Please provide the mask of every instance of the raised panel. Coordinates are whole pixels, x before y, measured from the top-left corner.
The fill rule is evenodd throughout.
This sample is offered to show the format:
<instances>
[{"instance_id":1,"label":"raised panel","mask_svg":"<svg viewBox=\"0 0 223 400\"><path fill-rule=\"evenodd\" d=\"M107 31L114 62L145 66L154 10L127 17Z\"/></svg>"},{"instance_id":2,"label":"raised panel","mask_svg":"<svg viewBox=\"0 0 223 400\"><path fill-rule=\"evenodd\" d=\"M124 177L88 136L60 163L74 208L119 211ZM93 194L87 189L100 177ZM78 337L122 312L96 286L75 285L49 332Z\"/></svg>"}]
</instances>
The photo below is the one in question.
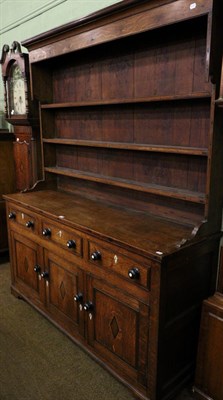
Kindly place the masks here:
<instances>
[{"instance_id":1,"label":"raised panel","mask_svg":"<svg viewBox=\"0 0 223 400\"><path fill-rule=\"evenodd\" d=\"M90 345L96 350L98 354L122 374L123 369L128 380L134 380L136 384L142 384L146 387L147 377L147 369L146 365L147 361L148 341L149 311L149 307L142 304L131 296L126 295L125 293L94 278L88 277L88 298L93 304L92 319L88 317L88 340Z\"/></svg>"},{"instance_id":2,"label":"raised panel","mask_svg":"<svg viewBox=\"0 0 223 400\"><path fill-rule=\"evenodd\" d=\"M14 236L15 242L15 246L17 263L16 264L16 275L18 279L20 279L32 288L37 291L38 289L38 278L33 268L37 263L37 246L33 243L18 237L17 235Z\"/></svg>"},{"instance_id":3,"label":"raised panel","mask_svg":"<svg viewBox=\"0 0 223 400\"><path fill-rule=\"evenodd\" d=\"M83 273L74 263L70 263L45 250L45 270L48 272L49 276L46 280L47 306L48 311L53 315L56 320L72 334L74 335L78 333L84 334L84 323L83 308L79 303L74 301L74 296L80 292L83 293Z\"/></svg>"},{"instance_id":4,"label":"raised panel","mask_svg":"<svg viewBox=\"0 0 223 400\"><path fill-rule=\"evenodd\" d=\"M104 346L131 366L136 368L136 351L137 347L136 343L138 330L137 325L138 319L136 310L133 310L126 305L106 294L96 291L94 297L96 311L95 316L95 324L97 328L95 331L95 341Z\"/></svg>"},{"instance_id":5,"label":"raised panel","mask_svg":"<svg viewBox=\"0 0 223 400\"><path fill-rule=\"evenodd\" d=\"M23 236L19 234L12 232L11 235L11 239L13 251L13 273L13 285L26 296L31 299L35 301L36 300L43 302L45 297L44 292L44 286L39 273L35 272L34 268L37 264L42 268L42 257L41 250L37 244Z\"/></svg>"}]
</instances>

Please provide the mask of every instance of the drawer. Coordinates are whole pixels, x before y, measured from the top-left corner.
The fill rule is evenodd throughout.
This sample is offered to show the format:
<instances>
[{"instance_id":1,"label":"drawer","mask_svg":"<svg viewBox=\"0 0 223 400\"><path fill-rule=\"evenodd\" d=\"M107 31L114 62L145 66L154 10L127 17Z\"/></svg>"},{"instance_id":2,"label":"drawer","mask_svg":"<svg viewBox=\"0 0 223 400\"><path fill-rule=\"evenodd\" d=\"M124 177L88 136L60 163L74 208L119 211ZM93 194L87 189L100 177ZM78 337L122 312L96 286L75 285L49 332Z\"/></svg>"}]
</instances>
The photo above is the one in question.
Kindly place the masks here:
<instances>
[{"instance_id":1,"label":"drawer","mask_svg":"<svg viewBox=\"0 0 223 400\"><path fill-rule=\"evenodd\" d=\"M136 260L137 256L132 253L125 251L124 255L120 249L113 246L109 248L98 242L88 241L88 260L95 265L99 266L103 268L107 268L135 283L143 286L149 289L150 287L150 276L151 268L150 266Z\"/></svg>"},{"instance_id":2,"label":"drawer","mask_svg":"<svg viewBox=\"0 0 223 400\"><path fill-rule=\"evenodd\" d=\"M78 255L78 256L82 257L82 239L76 231L63 226L63 224L55 224L57 223L50 221L52 220L46 220L46 221L42 223L42 235L45 239L50 241L66 249L72 254Z\"/></svg>"},{"instance_id":3,"label":"drawer","mask_svg":"<svg viewBox=\"0 0 223 400\"><path fill-rule=\"evenodd\" d=\"M18 208L12 205L10 205L8 209L8 217L10 222L8 223L12 224L14 223L18 224L23 227L29 232L30 230L30 232L38 234L39 230L39 221L37 217L34 213Z\"/></svg>"}]
</instances>

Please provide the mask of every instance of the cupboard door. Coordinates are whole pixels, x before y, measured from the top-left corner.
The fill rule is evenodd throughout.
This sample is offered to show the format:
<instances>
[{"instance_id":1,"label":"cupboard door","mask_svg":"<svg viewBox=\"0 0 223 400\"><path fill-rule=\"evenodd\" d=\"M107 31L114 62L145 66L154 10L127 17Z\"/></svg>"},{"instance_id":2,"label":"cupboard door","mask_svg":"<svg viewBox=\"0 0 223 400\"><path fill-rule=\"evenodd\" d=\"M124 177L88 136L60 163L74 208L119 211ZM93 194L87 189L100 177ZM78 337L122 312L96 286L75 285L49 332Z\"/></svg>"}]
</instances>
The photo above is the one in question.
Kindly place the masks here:
<instances>
[{"instance_id":1,"label":"cupboard door","mask_svg":"<svg viewBox=\"0 0 223 400\"><path fill-rule=\"evenodd\" d=\"M15 287L25 296L34 301L40 302L44 302L45 294L44 285L41 278L42 250L37 244L23 236L12 231L11 234L12 246L13 250L12 255L12 282Z\"/></svg>"},{"instance_id":2,"label":"cupboard door","mask_svg":"<svg viewBox=\"0 0 223 400\"><path fill-rule=\"evenodd\" d=\"M92 277L87 277L87 284L88 300L87 305L92 304L88 312L87 324L88 326L88 342L102 358L108 362L112 367L132 383L134 382L146 386L147 384L147 363L148 341L149 315L149 307L130 296L124 292L108 285L105 282Z\"/></svg>"},{"instance_id":3,"label":"cupboard door","mask_svg":"<svg viewBox=\"0 0 223 400\"><path fill-rule=\"evenodd\" d=\"M84 319L82 315L83 313L83 273L76 264L67 262L67 261L58 257L51 252L44 250L44 256L46 291L46 305L48 310L53 316L56 321L67 331L72 335L84 335Z\"/></svg>"}]
</instances>

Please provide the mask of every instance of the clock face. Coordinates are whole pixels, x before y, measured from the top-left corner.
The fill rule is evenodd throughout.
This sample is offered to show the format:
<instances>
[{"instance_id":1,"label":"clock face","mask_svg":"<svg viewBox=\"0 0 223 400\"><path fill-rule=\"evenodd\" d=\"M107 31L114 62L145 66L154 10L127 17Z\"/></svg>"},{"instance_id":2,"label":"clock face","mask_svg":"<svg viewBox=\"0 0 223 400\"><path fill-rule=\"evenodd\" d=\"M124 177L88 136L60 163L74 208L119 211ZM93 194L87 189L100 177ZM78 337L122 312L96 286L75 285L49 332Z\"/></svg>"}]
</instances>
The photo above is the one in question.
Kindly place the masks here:
<instances>
[{"instance_id":1,"label":"clock face","mask_svg":"<svg viewBox=\"0 0 223 400\"><path fill-rule=\"evenodd\" d=\"M26 107L25 82L21 71L18 65L17 64L13 65L12 70L10 81L10 114L11 116L16 115L22 115L26 114Z\"/></svg>"}]
</instances>

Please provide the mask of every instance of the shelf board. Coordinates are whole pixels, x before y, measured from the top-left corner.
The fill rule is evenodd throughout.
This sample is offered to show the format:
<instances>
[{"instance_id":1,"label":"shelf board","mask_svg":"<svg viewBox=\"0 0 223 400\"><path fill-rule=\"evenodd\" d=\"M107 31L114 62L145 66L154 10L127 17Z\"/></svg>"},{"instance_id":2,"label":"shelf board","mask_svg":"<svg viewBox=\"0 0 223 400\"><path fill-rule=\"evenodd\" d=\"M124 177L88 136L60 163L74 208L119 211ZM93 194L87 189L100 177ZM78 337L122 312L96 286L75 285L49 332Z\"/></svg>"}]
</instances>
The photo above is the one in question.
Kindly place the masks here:
<instances>
[{"instance_id":1,"label":"shelf board","mask_svg":"<svg viewBox=\"0 0 223 400\"><path fill-rule=\"evenodd\" d=\"M146 103L164 101L188 100L207 98L211 98L211 93L207 92L197 92L195 93L175 95L154 96L138 98L129 98L111 99L107 100L101 99L97 100L83 101L68 102L54 103L42 104L40 109L46 109L69 108L79 107L98 106L102 106L120 104L125 104Z\"/></svg>"},{"instance_id":2,"label":"shelf board","mask_svg":"<svg viewBox=\"0 0 223 400\"><path fill-rule=\"evenodd\" d=\"M188 155L201 156L207 156L209 151L205 148L181 146L154 145L123 142L115 142L95 141L87 140L67 139L57 138L49 139L43 138L43 143L61 145L69 145L87 147L94 147L112 149L139 151L151 152L168 153Z\"/></svg>"},{"instance_id":3,"label":"shelf board","mask_svg":"<svg viewBox=\"0 0 223 400\"><path fill-rule=\"evenodd\" d=\"M205 204L205 196L203 193L186 190L170 187L162 186L154 184L141 183L136 181L114 177L104 176L99 174L82 171L72 169L57 167L44 167L45 172L46 172L69 177L91 181L134 190L139 191L146 192L151 194L173 198L196 203Z\"/></svg>"}]
</instances>

